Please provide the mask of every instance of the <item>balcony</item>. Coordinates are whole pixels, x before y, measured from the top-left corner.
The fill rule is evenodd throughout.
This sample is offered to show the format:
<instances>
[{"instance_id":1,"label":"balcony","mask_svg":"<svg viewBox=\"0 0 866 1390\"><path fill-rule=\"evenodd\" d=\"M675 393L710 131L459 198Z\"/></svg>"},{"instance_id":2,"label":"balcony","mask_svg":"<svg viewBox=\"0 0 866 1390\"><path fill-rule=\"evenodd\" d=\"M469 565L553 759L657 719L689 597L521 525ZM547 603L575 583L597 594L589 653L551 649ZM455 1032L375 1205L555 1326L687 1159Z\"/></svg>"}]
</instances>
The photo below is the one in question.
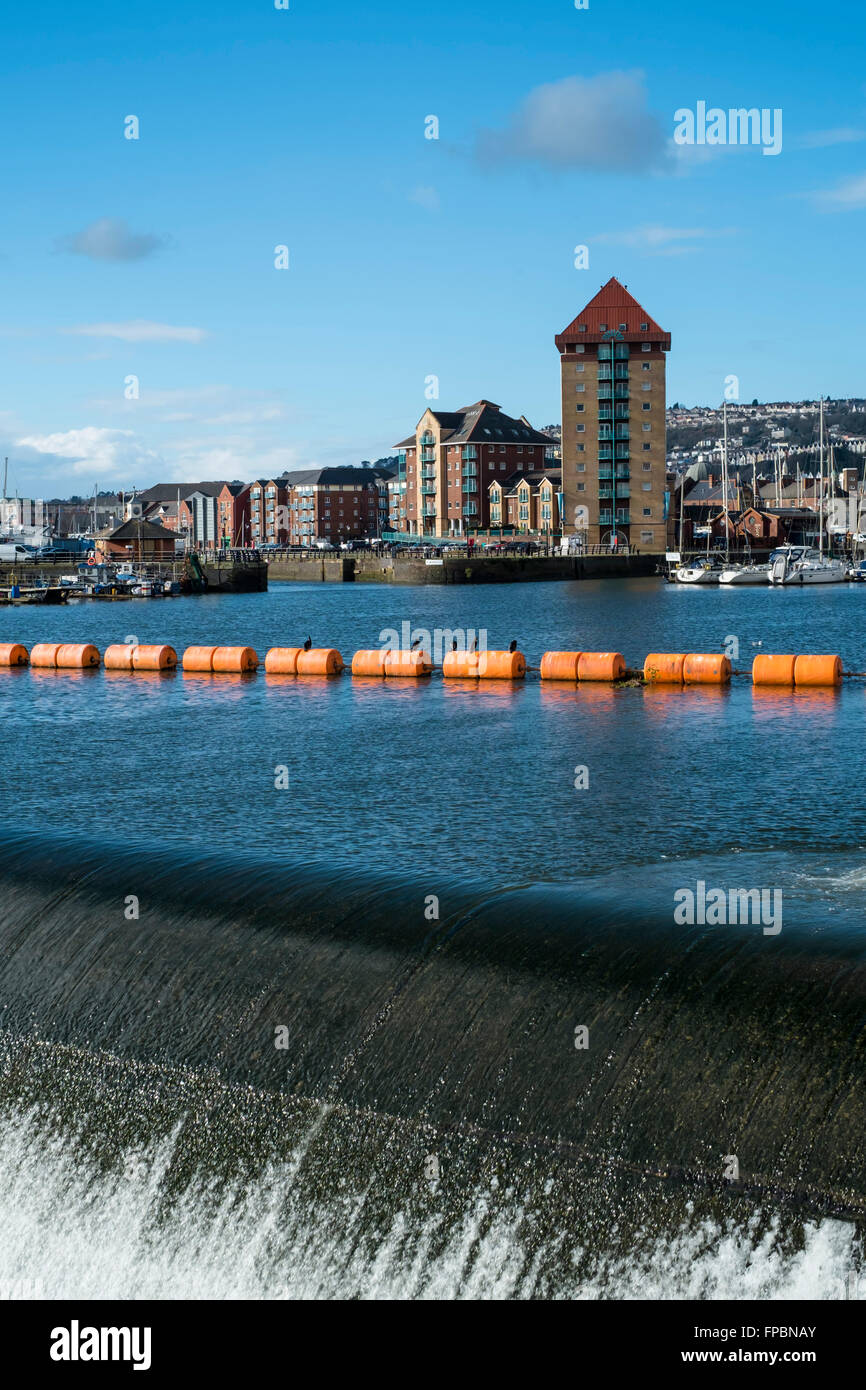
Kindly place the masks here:
<instances>
[{"instance_id":1,"label":"balcony","mask_svg":"<svg viewBox=\"0 0 866 1390\"><path fill-rule=\"evenodd\" d=\"M617 383L614 389L614 397L617 401L629 399L629 388L627 384Z\"/></svg>"},{"instance_id":2,"label":"balcony","mask_svg":"<svg viewBox=\"0 0 866 1390\"><path fill-rule=\"evenodd\" d=\"M462 487L462 492L465 494L473 494L478 492L478 486L477 482L464 480Z\"/></svg>"},{"instance_id":3,"label":"balcony","mask_svg":"<svg viewBox=\"0 0 866 1390\"><path fill-rule=\"evenodd\" d=\"M429 448L422 448L421 453L421 463L430 463L436 461L436 453L435 449Z\"/></svg>"},{"instance_id":4,"label":"balcony","mask_svg":"<svg viewBox=\"0 0 866 1390\"><path fill-rule=\"evenodd\" d=\"M422 515L427 518L435 518L437 514L435 505L430 505L428 504L423 507Z\"/></svg>"},{"instance_id":5,"label":"balcony","mask_svg":"<svg viewBox=\"0 0 866 1390\"><path fill-rule=\"evenodd\" d=\"M617 424L615 428L615 437L617 441L624 440L628 440L630 437L628 425L623 425Z\"/></svg>"},{"instance_id":6,"label":"balcony","mask_svg":"<svg viewBox=\"0 0 866 1390\"><path fill-rule=\"evenodd\" d=\"M630 470L618 464L614 470L610 465L599 467L599 480L614 480L612 479L627 481L630 477Z\"/></svg>"},{"instance_id":7,"label":"balcony","mask_svg":"<svg viewBox=\"0 0 866 1390\"><path fill-rule=\"evenodd\" d=\"M435 467L426 466L421 468L420 475L422 479L435 479L436 473Z\"/></svg>"},{"instance_id":8,"label":"balcony","mask_svg":"<svg viewBox=\"0 0 866 1390\"><path fill-rule=\"evenodd\" d=\"M426 483L421 485L421 493L425 496L434 496L436 493L436 488L435 484Z\"/></svg>"},{"instance_id":9,"label":"balcony","mask_svg":"<svg viewBox=\"0 0 866 1390\"><path fill-rule=\"evenodd\" d=\"M609 501L627 499L630 497L630 488L627 483L622 486L618 486L614 491L613 487L604 486L600 486L599 491L599 499Z\"/></svg>"}]
</instances>

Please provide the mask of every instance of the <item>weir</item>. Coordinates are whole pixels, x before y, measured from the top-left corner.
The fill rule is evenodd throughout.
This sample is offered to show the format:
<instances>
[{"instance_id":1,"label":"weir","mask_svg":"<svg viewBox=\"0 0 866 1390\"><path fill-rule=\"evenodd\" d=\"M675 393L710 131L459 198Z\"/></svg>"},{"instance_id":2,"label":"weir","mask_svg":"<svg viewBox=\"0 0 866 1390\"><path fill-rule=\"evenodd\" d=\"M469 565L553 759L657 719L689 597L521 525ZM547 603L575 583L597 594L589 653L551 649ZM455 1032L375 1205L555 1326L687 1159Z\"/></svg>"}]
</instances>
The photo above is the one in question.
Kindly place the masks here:
<instances>
[{"instance_id":1,"label":"weir","mask_svg":"<svg viewBox=\"0 0 866 1390\"><path fill-rule=\"evenodd\" d=\"M0 848L0 1016L7 1035L136 1064L184 1069L319 1109L378 1116L395 1125L458 1138L481 1154L506 1147L519 1161L535 1153L588 1174L602 1168L665 1182L693 1181L719 1192L765 1195L807 1211L859 1219L866 1213L866 1095L864 1089L866 966L863 947L846 935L788 927L774 938L751 926L681 927L650 905L581 896L571 887L533 885L492 888L470 883L395 880L340 870L122 848L13 833ZM725 1178L734 1155L739 1178Z\"/></svg>"}]
</instances>

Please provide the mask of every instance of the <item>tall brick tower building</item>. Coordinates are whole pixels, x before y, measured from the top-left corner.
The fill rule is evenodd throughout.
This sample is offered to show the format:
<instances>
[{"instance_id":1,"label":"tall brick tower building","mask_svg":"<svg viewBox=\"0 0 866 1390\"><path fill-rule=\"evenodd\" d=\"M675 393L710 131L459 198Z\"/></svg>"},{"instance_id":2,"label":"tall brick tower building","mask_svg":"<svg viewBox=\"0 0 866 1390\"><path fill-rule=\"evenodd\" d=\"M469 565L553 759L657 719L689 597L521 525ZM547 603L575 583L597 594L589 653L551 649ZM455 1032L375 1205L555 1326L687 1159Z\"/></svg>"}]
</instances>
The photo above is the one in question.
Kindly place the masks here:
<instances>
[{"instance_id":1,"label":"tall brick tower building","mask_svg":"<svg viewBox=\"0 0 866 1390\"><path fill-rule=\"evenodd\" d=\"M587 544L628 543L642 550L665 550L665 354L671 347L671 339L615 277L610 279L555 341L561 360L562 402L562 514L564 535L583 533Z\"/></svg>"}]
</instances>

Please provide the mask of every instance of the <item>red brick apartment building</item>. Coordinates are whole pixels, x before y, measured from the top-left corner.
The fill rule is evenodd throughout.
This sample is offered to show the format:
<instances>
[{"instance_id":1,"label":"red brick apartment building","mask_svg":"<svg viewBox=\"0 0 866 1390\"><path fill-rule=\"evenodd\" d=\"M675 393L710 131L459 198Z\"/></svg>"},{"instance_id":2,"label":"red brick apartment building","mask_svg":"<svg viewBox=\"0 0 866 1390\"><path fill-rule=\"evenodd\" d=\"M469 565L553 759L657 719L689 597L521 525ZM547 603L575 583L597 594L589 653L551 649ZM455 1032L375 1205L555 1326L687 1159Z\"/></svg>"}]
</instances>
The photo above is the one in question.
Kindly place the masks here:
<instances>
[{"instance_id":1,"label":"red brick apartment building","mask_svg":"<svg viewBox=\"0 0 866 1390\"><path fill-rule=\"evenodd\" d=\"M490 527L489 486L494 477L504 479L517 472L543 470L554 443L549 437L534 429L525 417L515 419L504 414L498 405L484 399L452 413L428 409L419 421L414 434L398 443L398 475L391 487L391 528L418 535L444 536L465 534Z\"/></svg>"},{"instance_id":2,"label":"red brick apartment building","mask_svg":"<svg viewBox=\"0 0 866 1390\"><path fill-rule=\"evenodd\" d=\"M251 545L286 544L309 547L317 540L326 540L336 545L346 540L379 536L387 520L387 482L391 472L381 467L336 466L296 471L276 479L258 480L250 485Z\"/></svg>"},{"instance_id":3,"label":"red brick apartment building","mask_svg":"<svg viewBox=\"0 0 866 1390\"><path fill-rule=\"evenodd\" d=\"M559 507L559 495L561 483L561 470L551 469L547 471L517 472L507 478L493 481L489 486L490 526L493 530L510 528L517 532L534 532L549 536L560 530Z\"/></svg>"},{"instance_id":4,"label":"red brick apartment building","mask_svg":"<svg viewBox=\"0 0 866 1390\"><path fill-rule=\"evenodd\" d=\"M562 503L564 535L582 533L589 544L633 544L645 551L666 549L665 386L665 357L672 340L619 281L612 277L555 340L560 355L562 394Z\"/></svg>"}]
</instances>

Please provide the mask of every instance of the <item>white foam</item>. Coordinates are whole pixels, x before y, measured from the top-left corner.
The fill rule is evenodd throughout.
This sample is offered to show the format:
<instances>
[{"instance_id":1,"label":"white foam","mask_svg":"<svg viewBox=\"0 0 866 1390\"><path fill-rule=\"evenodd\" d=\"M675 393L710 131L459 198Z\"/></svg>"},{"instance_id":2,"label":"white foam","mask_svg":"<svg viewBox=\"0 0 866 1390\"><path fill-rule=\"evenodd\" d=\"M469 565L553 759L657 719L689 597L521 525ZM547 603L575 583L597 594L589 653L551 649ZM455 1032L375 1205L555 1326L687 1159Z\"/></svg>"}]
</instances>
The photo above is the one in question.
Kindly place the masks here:
<instances>
[{"instance_id":1,"label":"white foam","mask_svg":"<svg viewBox=\"0 0 866 1390\"><path fill-rule=\"evenodd\" d=\"M442 1211L432 1211L419 1228L417 1218L400 1212L376 1238L366 1228L363 1192L322 1210L311 1209L295 1180L304 1145L283 1168L229 1196L209 1201L207 1192L192 1193L166 1211L160 1190L173 1147L168 1144L146 1162L134 1153L109 1174L74 1153L67 1142L47 1138L30 1119L7 1122L0 1146L0 1289L40 1289L39 1297L89 1299L196 1298L307 1299L341 1298L496 1299L541 1295L580 1298L840 1299L854 1261L854 1230L847 1224L829 1219L809 1227L802 1251L782 1255L773 1230L759 1233L757 1220L737 1228L696 1221L666 1238L645 1241L627 1255L596 1254L589 1278L576 1275L580 1241L576 1232L562 1231L557 1246L572 1251L574 1278L553 1289L544 1273L545 1250L527 1250L528 1224L519 1208L506 1217L492 1214L488 1195L480 1194L445 1239Z\"/></svg>"}]
</instances>

